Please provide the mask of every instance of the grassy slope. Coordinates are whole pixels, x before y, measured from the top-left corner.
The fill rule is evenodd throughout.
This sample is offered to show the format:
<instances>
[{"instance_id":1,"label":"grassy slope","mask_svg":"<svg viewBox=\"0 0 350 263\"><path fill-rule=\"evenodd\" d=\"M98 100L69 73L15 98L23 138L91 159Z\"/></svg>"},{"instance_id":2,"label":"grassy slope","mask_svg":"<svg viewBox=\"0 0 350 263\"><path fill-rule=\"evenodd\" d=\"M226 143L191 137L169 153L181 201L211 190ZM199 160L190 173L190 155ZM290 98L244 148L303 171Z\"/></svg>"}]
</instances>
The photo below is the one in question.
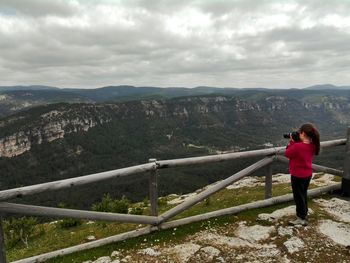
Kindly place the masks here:
<instances>
[{"instance_id":1,"label":"grassy slope","mask_svg":"<svg viewBox=\"0 0 350 263\"><path fill-rule=\"evenodd\" d=\"M86 242L86 237L92 235L99 239L105 237L132 230L141 226L137 225L120 223L106 223L102 222L91 224L84 223L80 226L68 229L61 229L57 224L46 224L38 225L36 229L36 235L30 240L28 249L21 245L19 245L7 251L8 260L12 261L52 251ZM81 262L85 260L91 259L110 254L114 250L148 247L156 243L163 244L180 242L188 235L209 227L216 225L220 225L239 220L245 220L249 221L254 220L259 213L272 211L278 208L287 206L291 204L283 204L266 208L250 210L239 214L238 217L229 216L225 216L210 220L191 224L177 228L176 235L173 234L173 229L165 230L136 238L112 244L102 247L88 250L83 253L76 253L55 259L50 260L47 262ZM249 188L245 187L237 189L225 189L216 193L208 201L204 201L177 216L176 218L181 218L225 208L263 199L264 195L264 187ZM273 196L279 196L290 192L290 184L280 184L273 187ZM160 205L160 213L164 212L175 205ZM148 210L143 213L148 215Z\"/></svg>"}]
</instances>

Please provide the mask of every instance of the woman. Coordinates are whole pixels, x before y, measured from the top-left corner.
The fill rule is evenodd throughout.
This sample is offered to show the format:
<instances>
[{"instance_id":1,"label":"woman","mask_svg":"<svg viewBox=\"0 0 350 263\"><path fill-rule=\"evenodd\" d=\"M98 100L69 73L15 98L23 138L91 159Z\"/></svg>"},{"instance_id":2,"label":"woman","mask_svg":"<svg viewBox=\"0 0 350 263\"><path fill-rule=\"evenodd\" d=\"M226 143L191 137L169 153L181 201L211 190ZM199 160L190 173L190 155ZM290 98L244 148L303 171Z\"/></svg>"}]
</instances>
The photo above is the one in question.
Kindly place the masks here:
<instances>
[{"instance_id":1,"label":"woman","mask_svg":"<svg viewBox=\"0 0 350 263\"><path fill-rule=\"evenodd\" d=\"M312 175L312 162L314 155L318 155L320 150L320 136L318 131L314 125L309 123L306 123L301 126L299 130L299 141L294 141L291 135L285 154L285 155L289 160L289 169L291 176L291 181L294 199L296 206L296 211L297 219L289 222L293 225L301 225L305 226L308 224L307 217L308 212L307 197L307 191Z\"/></svg>"}]
</instances>

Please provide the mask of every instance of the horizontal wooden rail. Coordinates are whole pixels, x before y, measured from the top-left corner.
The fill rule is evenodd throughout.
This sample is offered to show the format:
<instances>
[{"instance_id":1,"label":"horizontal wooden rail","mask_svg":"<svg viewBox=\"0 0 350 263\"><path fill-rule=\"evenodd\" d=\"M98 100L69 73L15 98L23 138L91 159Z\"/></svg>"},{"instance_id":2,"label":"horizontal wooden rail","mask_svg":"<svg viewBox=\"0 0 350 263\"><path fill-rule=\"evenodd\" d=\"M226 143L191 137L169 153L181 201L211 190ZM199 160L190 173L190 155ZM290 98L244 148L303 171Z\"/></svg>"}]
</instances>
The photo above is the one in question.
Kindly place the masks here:
<instances>
[{"instance_id":1,"label":"horizontal wooden rail","mask_svg":"<svg viewBox=\"0 0 350 263\"><path fill-rule=\"evenodd\" d=\"M346 145L347 141L347 139L338 139L336 140L324 141L319 144L321 144L321 148L326 148L336 146Z\"/></svg>"},{"instance_id":2,"label":"horizontal wooden rail","mask_svg":"<svg viewBox=\"0 0 350 263\"><path fill-rule=\"evenodd\" d=\"M205 190L191 198L190 198L177 206L160 215L160 223L161 223L171 218L192 206L217 192L222 189L239 180L244 177L265 166L273 162L274 157L267 157L261 160L242 170L220 182Z\"/></svg>"},{"instance_id":3,"label":"horizontal wooden rail","mask_svg":"<svg viewBox=\"0 0 350 263\"><path fill-rule=\"evenodd\" d=\"M62 180L45 183L29 186L0 191L0 201L12 198L25 196L43 192L50 191L88 184L96 182L113 178L121 177L153 170L154 170L155 163L149 163L125 168L103 172Z\"/></svg>"},{"instance_id":4,"label":"horizontal wooden rail","mask_svg":"<svg viewBox=\"0 0 350 263\"><path fill-rule=\"evenodd\" d=\"M277 153L283 153L286 147L277 147L275 148L271 148L258 150L239 152L227 153L223 154L206 156L185 158L168 160L163 160L157 161L157 168L161 169L164 168L182 167L183 166L196 165L209 163L220 162L236 159L248 158L259 157L263 157L276 154Z\"/></svg>"},{"instance_id":5,"label":"horizontal wooden rail","mask_svg":"<svg viewBox=\"0 0 350 263\"><path fill-rule=\"evenodd\" d=\"M127 214L113 213L100 212L68 209L47 207L40 206L28 205L9 203L0 203L0 213L8 213L25 215L36 216L40 216L60 218L71 218L82 219L95 220L108 221L130 223L145 224L156 225L158 222L158 218L153 216L131 215Z\"/></svg>"},{"instance_id":6,"label":"horizontal wooden rail","mask_svg":"<svg viewBox=\"0 0 350 263\"><path fill-rule=\"evenodd\" d=\"M312 164L312 167L314 171L321 172L329 173L335 175L340 176L342 177L344 172L343 171L332 168L327 167L315 164ZM276 159L278 161L285 162L283 163L288 163L289 161L289 159L283 156L277 156Z\"/></svg>"},{"instance_id":7,"label":"horizontal wooden rail","mask_svg":"<svg viewBox=\"0 0 350 263\"><path fill-rule=\"evenodd\" d=\"M281 147L277 147L265 149L255 150L249 151L228 153L216 155L203 156L199 157L193 157L177 159L167 160L163 160L157 161L157 168L161 169L164 168L168 168L193 165L197 165L201 164L226 161L229 160L247 158L258 157L262 157L277 154L283 154L285 151L285 146ZM339 140L334 140L321 142L321 147L325 148L330 147L344 145L346 144L346 139L337 139Z\"/></svg>"}]
</instances>

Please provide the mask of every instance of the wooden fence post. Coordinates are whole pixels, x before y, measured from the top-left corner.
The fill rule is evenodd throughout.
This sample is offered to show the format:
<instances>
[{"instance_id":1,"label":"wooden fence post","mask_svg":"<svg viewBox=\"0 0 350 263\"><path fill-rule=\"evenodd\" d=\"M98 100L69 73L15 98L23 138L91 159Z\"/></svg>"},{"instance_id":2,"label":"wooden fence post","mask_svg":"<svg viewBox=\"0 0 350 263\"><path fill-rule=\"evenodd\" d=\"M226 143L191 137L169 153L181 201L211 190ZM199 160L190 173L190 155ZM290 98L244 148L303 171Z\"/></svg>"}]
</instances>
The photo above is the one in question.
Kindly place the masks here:
<instances>
[{"instance_id":1,"label":"wooden fence post","mask_svg":"<svg viewBox=\"0 0 350 263\"><path fill-rule=\"evenodd\" d=\"M350 196L350 127L348 127L347 131L347 135L346 140L347 138L346 144L346 148L344 161L343 172L344 170L342 181L342 194L346 196Z\"/></svg>"},{"instance_id":2,"label":"wooden fence post","mask_svg":"<svg viewBox=\"0 0 350 263\"><path fill-rule=\"evenodd\" d=\"M268 164L270 165L267 165L265 169L266 169L265 180L265 199L271 198L272 196L272 164Z\"/></svg>"},{"instance_id":3,"label":"wooden fence post","mask_svg":"<svg viewBox=\"0 0 350 263\"><path fill-rule=\"evenodd\" d=\"M2 223L2 216L0 213L0 263L4 263L8 262L6 260L6 255L5 244L3 228Z\"/></svg>"},{"instance_id":4,"label":"wooden fence post","mask_svg":"<svg viewBox=\"0 0 350 263\"><path fill-rule=\"evenodd\" d=\"M154 170L150 172L149 181L149 196L151 208L150 215L153 216L158 216L158 187L157 174L158 176L157 168L156 159L149 159L150 164L151 163L154 163Z\"/></svg>"}]
</instances>

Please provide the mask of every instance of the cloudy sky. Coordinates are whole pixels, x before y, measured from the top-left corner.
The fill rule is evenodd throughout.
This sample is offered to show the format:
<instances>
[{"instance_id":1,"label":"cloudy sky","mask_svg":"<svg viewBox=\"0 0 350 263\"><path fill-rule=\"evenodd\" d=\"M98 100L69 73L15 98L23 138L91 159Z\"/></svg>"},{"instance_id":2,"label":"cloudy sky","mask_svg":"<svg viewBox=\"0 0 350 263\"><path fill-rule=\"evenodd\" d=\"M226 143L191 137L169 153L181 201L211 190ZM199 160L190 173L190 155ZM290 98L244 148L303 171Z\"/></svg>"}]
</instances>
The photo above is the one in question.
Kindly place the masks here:
<instances>
[{"instance_id":1,"label":"cloudy sky","mask_svg":"<svg viewBox=\"0 0 350 263\"><path fill-rule=\"evenodd\" d=\"M90 88L111 85L157 86L162 87L176 86L191 87L199 86L234 87L298 88L316 84L331 83L337 85L350 85L350 1L330 0L273 1L253 0L100 0L0 0L0 85L26 85L37 84L64 87Z\"/></svg>"}]
</instances>

